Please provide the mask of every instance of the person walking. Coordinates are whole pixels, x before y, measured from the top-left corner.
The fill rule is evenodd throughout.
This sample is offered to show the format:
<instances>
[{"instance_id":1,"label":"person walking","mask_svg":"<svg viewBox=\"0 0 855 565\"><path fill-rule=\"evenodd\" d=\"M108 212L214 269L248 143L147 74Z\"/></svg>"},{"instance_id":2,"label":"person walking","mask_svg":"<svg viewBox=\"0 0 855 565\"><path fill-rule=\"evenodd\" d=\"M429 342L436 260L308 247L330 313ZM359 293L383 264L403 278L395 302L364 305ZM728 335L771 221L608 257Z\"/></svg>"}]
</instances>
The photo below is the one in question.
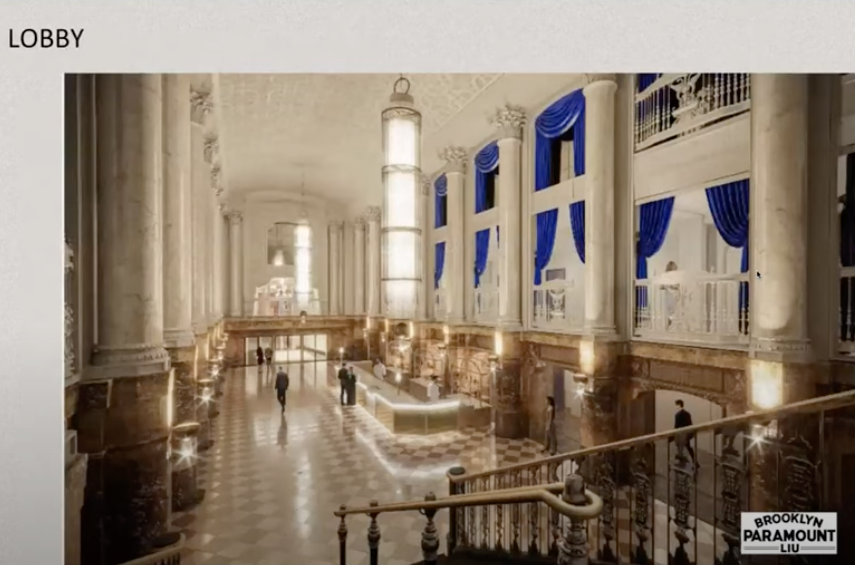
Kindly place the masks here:
<instances>
[{"instance_id":1,"label":"person walking","mask_svg":"<svg viewBox=\"0 0 855 565\"><path fill-rule=\"evenodd\" d=\"M267 367L268 374L272 371L273 350L269 345L264 351L264 355Z\"/></svg>"},{"instance_id":2,"label":"person walking","mask_svg":"<svg viewBox=\"0 0 855 565\"><path fill-rule=\"evenodd\" d=\"M546 422L545 437L545 444L544 453L548 453L550 455L555 455L557 448L557 438L555 416L555 401L553 396L547 396Z\"/></svg>"},{"instance_id":3,"label":"person walking","mask_svg":"<svg viewBox=\"0 0 855 565\"><path fill-rule=\"evenodd\" d=\"M675 414L674 427L678 429L692 426L693 424L691 413L685 409L683 400L679 399L674 402L678 410ZM694 437L692 433L691 435L678 437L678 445L683 443L688 453L695 469L699 468L695 452L691 444Z\"/></svg>"},{"instance_id":4,"label":"person walking","mask_svg":"<svg viewBox=\"0 0 855 565\"><path fill-rule=\"evenodd\" d=\"M277 392L277 398L281 406L282 413L284 414L286 405L286 394L289 387L289 376L280 365L277 375L276 374L275 388Z\"/></svg>"},{"instance_id":5,"label":"person walking","mask_svg":"<svg viewBox=\"0 0 855 565\"><path fill-rule=\"evenodd\" d=\"M259 371L260 372L264 363L264 352L262 348L259 344L256 350L256 354Z\"/></svg>"},{"instance_id":6,"label":"person walking","mask_svg":"<svg viewBox=\"0 0 855 565\"><path fill-rule=\"evenodd\" d=\"M386 374L386 367L379 358L376 358L374 362L373 371L374 376L381 381L385 380Z\"/></svg>"},{"instance_id":7,"label":"person walking","mask_svg":"<svg viewBox=\"0 0 855 565\"><path fill-rule=\"evenodd\" d=\"M344 362L338 372L338 379L340 383L340 401L342 406L346 405L347 391L349 383L349 372L347 368L347 364Z\"/></svg>"},{"instance_id":8,"label":"person walking","mask_svg":"<svg viewBox=\"0 0 855 565\"><path fill-rule=\"evenodd\" d=\"M432 403L437 402L440 398L440 388L437 382L439 377L435 376L432 376L427 388L428 401Z\"/></svg>"}]
</instances>

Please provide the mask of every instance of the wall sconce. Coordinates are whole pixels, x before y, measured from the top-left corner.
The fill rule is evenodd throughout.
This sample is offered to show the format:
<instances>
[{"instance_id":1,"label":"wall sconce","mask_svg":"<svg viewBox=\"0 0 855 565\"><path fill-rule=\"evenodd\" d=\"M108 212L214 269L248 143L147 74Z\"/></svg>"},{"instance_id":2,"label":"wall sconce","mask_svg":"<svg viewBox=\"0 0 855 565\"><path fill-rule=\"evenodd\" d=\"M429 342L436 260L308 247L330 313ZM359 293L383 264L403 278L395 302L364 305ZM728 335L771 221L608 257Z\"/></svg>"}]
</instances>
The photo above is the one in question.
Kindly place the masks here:
<instances>
[{"instance_id":1,"label":"wall sconce","mask_svg":"<svg viewBox=\"0 0 855 565\"><path fill-rule=\"evenodd\" d=\"M370 316L366 316L365 330L367 331L371 329L371 320Z\"/></svg>"},{"instance_id":2,"label":"wall sconce","mask_svg":"<svg viewBox=\"0 0 855 565\"><path fill-rule=\"evenodd\" d=\"M751 403L756 407L763 410L776 408L783 404L783 369L781 363L767 361L759 359L751 359L749 367L750 371L749 375L751 390Z\"/></svg>"},{"instance_id":3,"label":"wall sconce","mask_svg":"<svg viewBox=\"0 0 855 565\"><path fill-rule=\"evenodd\" d=\"M500 367L500 356L493 354L489 356L489 364L490 370L494 375Z\"/></svg>"},{"instance_id":4,"label":"wall sconce","mask_svg":"<svg viewBox=\"0 0 855 565\"><path fill-rule=\"evenodd\" d=\"M595 368L595 363L594 344L589 341L581 341L579 345L579 363L581 371L587 375L593 375Z\"/></svg>"},{"instance_id":5,"label":"wall sconce","mask_svg":"<svg viewBox=\"0 0 855 565\"><path fill-rule=\"evenodd\" d=\"M769 422L762 422L751 424L751 432L749 437L750 441L749 448L760 447L764 444L777 438L777 421L771 421Z\"/></svg>"},{"instance_id":6,"label":"wall sconce","mask_svg":"<svg viewBox=\"0 0 855 565\"><path fill-rule=\"evenodd\" d=\"M414 322L410 321L409 324L409 338L412 339L415 337L415 329Z\"/></svg>"},{"instance_id":7,"label":"wall sconce","mask_svg":"<svg viewBox=\"0 0 855 565\"><path fill-rule=\"evenodd\" d=\"M199 397L198 397L202 404L209 404L213 401L214 397L214 385L212 379L201 379L198 381L199 391Z\"/></svg>"},{"instance_id":8,"label":"wall sconce","mask_svg":"<svg viewBox=\"0 0 855 565\"><path fill-rule=\"evenodd\" d=\"M588 383L588 378L585 374L581 373L574 373L573 379L575 386L575 394L577 398L581 398L587 393Z\"/></svg>"},{"instance_id":9,"label":"wall sconce","mask_svg":"<svg viewBox=\"0 0 855 565\"><path fill-rule=\"evenodd\" d=\"M443 341L445 345L448 345L450 341L450 329L448 325L443 325L442 332L443 330Z\"/></svg>"},{"instance_id":10,"label":"wall sconce","mask_svg":"<svg viewBox=\"0 0 855 565\"><path fill-rule=\"evenodd\" d=\"M385 343L386 341L386 334L385 332L381 332L380 335L380 339L381 343Z\"/></svg>"},{"instance_id":11,"label":"wall sconce","mask_svg":"<svg viewBox=\"0 0 855 565\"><path fill-rule=\"evenodd\" d=\"M197 436L200 426L198 422L185 422L174 427L171 439L171 453L173 461L173 470L180 470L192 467L198 455L198 440Z\"/></svg>"},{"instance_id":12,"label":"wall sconce","mask_svg":"<svg viewBox=\"0 0 855 565\"><path fill-rule=\"evenodd\" d=\"M494 351L496 356L500 358L503 354L503 337L502 332L497 330L494 334Z\"/></svg>"},{"instance_id":13,"label":"wall sconce","mask_svg":"<svg viewBox=\"0 0 855 565\"><path fill-rule=\"evenodd\" d=\"M390 322L388 318L387 318L385 319L384 320L384 332L388 334L390 330Z\"/></svg>"}]
</instances>

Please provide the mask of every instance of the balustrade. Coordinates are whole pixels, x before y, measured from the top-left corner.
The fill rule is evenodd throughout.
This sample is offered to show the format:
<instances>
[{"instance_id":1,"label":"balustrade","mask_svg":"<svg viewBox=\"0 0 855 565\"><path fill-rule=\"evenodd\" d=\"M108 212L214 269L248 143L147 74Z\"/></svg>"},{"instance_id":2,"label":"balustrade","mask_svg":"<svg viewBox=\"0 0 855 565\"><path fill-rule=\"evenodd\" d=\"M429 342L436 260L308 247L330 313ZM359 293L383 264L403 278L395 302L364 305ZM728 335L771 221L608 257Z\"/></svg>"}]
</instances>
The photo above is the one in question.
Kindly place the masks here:
<instances>
[{"instance_id":1,"label":"balustrade","mask_svg":"<svg viewBox=\"0 0 855 565\"><path fill-rule=\"evenodd\" d=\"M635 124L634 131L636 152L674 138L689 134L699 129L750 109L750 75L746 73L690 73L686 74L664 74L635 95Z\"/></svg>"},{"instance_id":2,"label":"balustrade","mask_svg":"<svg viewBox=\"0 0 855 565\"><path fill-rule=\"evenodd\" d=\"M492 323L496 321L498 317L498 305L499 296L497 287L483 286L475 289L473 294L474 320L481 323Z\"/></svg>"},{"instance_id":3,"label":"balustrade","mask_svg":"<svg viewBox=\"0 0 855 565\"><path fill-rule=\"evenodd\" d=\"M576 288L574 284L561 280L545 282L533 290L533 326L538 329L558 331L569 330L578 330L584 327L584 288Z\"/></svg>"},{"instance_id":4,"label":"balustrade","mask_svg":"<svg viewBox=\"0 0 855 565\"><path fill-rule=\"evenodd\" d=\"M591 562L645 564L658 563L715 564L790 563L758 556L739 556L741 511L838 511L838 531L855 531L855 512L846 509L845 483L852 480L841 471L851 449L846 448L855 430L855 392L851 391L793 404L781 408L737 416L673 431L648 435L476 474L448 473L452 492L477 492L485 496L510 486L547 484L571 473L579 473L602 502L602 511L584 530L564 537L585 536L591 545L588 555ZM501 514L493 509L486 519L466 509L456 508L450 533L456 547L479 545L488 533L490 541L486 547L494 550L525 551L533 555L556 556L556 515L547 507L520 504ZM855 543L841 538L837 555L855 559ZM512 533L507 545L498 543L505 531Z\"/></svg>"},{"instance_id":5,"label":"balustrade","mask_svg":"<svg viewBox=\"0 0 855 565\"><path fill-rule=\"evenodd\" d=\"M700 274L673 271L645 280L636 280L635 285L635 335L645 338L727 344L747 344L749 339L749 323L748 274L730 275Z\"/></svg>"}]
</instances>

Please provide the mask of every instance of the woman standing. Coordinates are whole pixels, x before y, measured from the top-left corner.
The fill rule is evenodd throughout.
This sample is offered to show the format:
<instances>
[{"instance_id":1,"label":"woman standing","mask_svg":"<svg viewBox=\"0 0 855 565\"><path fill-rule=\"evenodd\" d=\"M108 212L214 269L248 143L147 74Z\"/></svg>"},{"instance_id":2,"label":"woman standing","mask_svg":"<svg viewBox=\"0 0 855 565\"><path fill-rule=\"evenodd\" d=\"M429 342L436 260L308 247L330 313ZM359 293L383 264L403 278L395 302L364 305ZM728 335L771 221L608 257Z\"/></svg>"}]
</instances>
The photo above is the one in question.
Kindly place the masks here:
<instances>
[{"instance_id":1,"label":"woman standing","mask_svg":"<svg viewBox=\"0 0 855 565\"><path fill-rule=\"evenodd\" d=\"M259 344L256 350L256 354L258 366L260 371L265 361L264 352L262 348Z\"/></svg>"},{"instance_id":2,"label":"woman standing","mask_svg":"<svg viewBox=\"0 0 855 565\"><path fill-rule=\"evenodd\" d=\"M550 455L554 455L557 450L557 440L555 420L555 399L551 396L547 396L546 422L545 443L544 453L548 453Z\"/></svg>"}]
</instances>

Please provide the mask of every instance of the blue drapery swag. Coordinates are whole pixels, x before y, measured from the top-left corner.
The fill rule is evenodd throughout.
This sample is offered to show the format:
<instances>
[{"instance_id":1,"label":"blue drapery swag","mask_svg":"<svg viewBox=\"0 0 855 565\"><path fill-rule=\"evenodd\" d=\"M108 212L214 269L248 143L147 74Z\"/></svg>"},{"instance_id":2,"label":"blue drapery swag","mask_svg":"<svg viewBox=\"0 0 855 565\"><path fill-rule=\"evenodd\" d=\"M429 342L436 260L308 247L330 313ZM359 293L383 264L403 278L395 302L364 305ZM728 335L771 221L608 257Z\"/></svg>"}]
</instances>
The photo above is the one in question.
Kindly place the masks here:
<instances>
[{"instance_id":1,"label":"blue drapery swag","mask_svg":"<svg viewBox=\"0 0 855 565\"><path fill-rule=\"evenodd\" d=\"M475 237L475 253L474 276L474 282L475 288L480 287L480 280L486 269L487 265L490 236L490 227L476 232Z\"/></svg>"},{"instance_id":2,"label":"blue drapery swag","mask_svg":"<svg viewBox=\"0 0 855 565\"><path fill-rule=\"evenodd\" d=\"M705 192L709 208L715 225L719 234L729 246L742 249L740 272L747 273L749 264L749 179L741 180L707 188ZM739 284L739 306L741 311L748 306L748 286L747 281Z\"/></svg>"},{"instance_id":3,"label":"blue drapery swag","mask_svg":"<svg viewBox=\"0 0 855 565\"><path fill-rule=\"evenodd\" d=\"M639 73L637 76L637 92L642 92L663 75L660 73Z\"/></svg>"},{"instance_id":4,"label":"blue drapery swag","mask_svg":"<svg viewBox=\"0 0 855 565\"><path fill-rule=\"evenodd\" d=\"M439 242L435 244L434 278L434 289L439 289L444 270L444 266L446 246L446 242Z\"/></svg>"},{"instance_id":5,"label":"blue drapery swag","mask_svg":"<svg viewBox=\"0 0 855 565\"><path fill-rule=\"evenodd\" d=\"M488 179L489 175L495 174L499 164L499 149L496 141L490 143L483 148L476 155L474 160L475 168L475 214L480 213L486 210L487 202L487 196L486 192Z\"/></svg>"},{"instance_id":6,"label":"blue drapery swag","mask_svg":"<svg viewBox=\"0 0 855 565\"><path fill-rule=\"evenodd\" d=\"M539 115L535 122L535 191L539 191L550 187L553 156L553 144L551 140L564 134L573 127L574 155L574 172L577 177L585 173L585 100L583 92L579 89L565 96L550 106Z\"/></svg>"},{"instance_id":7,"label":"blue drapery swag","mask_svg":"<svg viewBox=\"0 0 855 565\"><path fill-rule=\"evenodd\" d=\"M674 197L668 197L663 199L643 204L640 208L639 235L636 252L636 280L644 280L648 278L647 260L658 252L664 243L672 215L674 203ZM636 293L636 304L640 307L646 307L647 303L646 287L638 287Z\"/></svg>"},{"instance_id":8,"label":"blue drapery swag","mask_svg":"<svg viewBox=\"0 0 855 565\"><path fill-rule=\"evenodd\" d=\"M841 237L840 242L840 256L841 266L846 267L855 266L855 153L846 156L846 168L845 191L843 206L839 216Z\"/></svg>"},{"instance_id":9,"label":"blue drapery swag","mask_svg":"<svg viewBox=\"0 0 855 565\"><path fill-rule=\"evenodd\" d=\"M574 244L577 254L583 264L585 263L585 201L580 201L571 204L569 208L571 228Z\"/></svg>"},{"instance_id":10,"label":"blue drapery swag","mask_svg":"<svg viewBox=\"0 0 855 565\"><path fill-rule=\"evenodd\" d=\"M434 184L435 192L435 228L439 228L445 226L447 223L447 219L444 212L445 207L442 205L447 194L447 176L443 174L436 179Z\"/></svg>"},{"instance_id":11,"label":"blue drapery swag","mask_svg":"<svg viewBox=\"0 0 855 565\"><path fill-rule=\"evenodd\" d=\"M536 224L536 242L535 255L534 278L534 285L539 286L542 281L542 272L548 265L553 251L556 236L558 216L558 208L538 213L535 218Z\"/></svg>"}]
</instances>

